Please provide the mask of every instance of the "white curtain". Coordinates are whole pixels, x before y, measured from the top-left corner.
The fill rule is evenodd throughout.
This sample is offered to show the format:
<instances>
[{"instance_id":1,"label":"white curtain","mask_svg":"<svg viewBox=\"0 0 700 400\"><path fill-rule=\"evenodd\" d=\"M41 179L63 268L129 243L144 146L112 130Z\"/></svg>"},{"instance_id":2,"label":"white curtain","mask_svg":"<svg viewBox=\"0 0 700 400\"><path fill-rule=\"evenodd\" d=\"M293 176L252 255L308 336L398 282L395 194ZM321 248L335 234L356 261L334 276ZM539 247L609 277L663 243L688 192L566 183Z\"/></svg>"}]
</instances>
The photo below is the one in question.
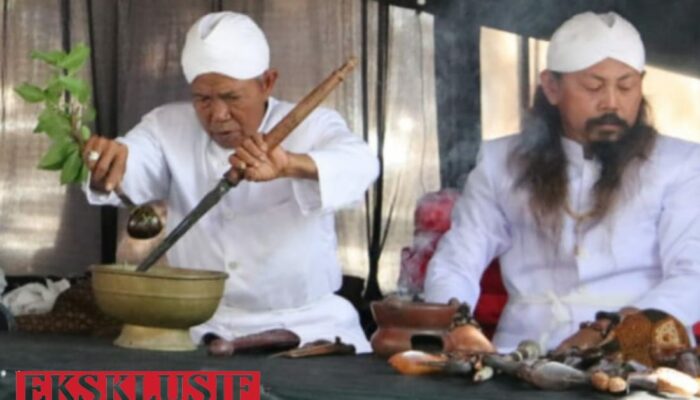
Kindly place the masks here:
<instances>
[{"instance_id":1,"label":"white curtain","mask_svg":"<svg viewBox=\"0 0 700 400\"><path fill-rule=\"evenodd\" d=\"M417 200L425 193L440 189L440 165L438 153L435 88L433 21L432 15L398 7L390 7L388 71L387 76L386 132L384 154L383 226L388 227L385 231L384 243L379 265L379 283L383 294L395 291L399 268L401 247L412 245L414 225L413 217Z\"/></svg>"},{"instance_id":2,"label":"white curtain","mask_svg":"<svg viewBox=\"0 0 700 400\"><path fill-rule=\"evenodd\" d=\"M49 79L49 69L40 63L30 60L29 55L32 50L55 50L61 48L62 32L67 31L77 41L85 41L87 36L84 1L73 1L73 23L64 24L59 2L48 2L41 0L23 0L19 1L5 1L1 11L0 98L0 266L9 275L63 275L79 273L90 264L98 262L100 258L99 211L87 205L79 190L60 186L58 173L36 169L37 162L50 144L45 135L32 134L40 107L26 103L14 93L13 88L25 81L38 84ZM89 69L83 77L89 80Z\"/></svg>"}]
</instances>

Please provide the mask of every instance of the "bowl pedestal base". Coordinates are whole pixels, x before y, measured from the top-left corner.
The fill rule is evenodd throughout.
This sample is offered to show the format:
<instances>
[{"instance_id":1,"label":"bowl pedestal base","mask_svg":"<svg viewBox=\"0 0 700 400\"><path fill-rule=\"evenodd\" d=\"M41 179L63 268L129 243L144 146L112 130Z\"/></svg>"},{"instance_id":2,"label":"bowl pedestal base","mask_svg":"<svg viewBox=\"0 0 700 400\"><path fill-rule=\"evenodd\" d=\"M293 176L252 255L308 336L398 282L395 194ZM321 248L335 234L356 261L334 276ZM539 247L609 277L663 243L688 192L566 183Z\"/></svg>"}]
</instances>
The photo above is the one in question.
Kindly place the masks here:
<instances>
[{"instance_id":1,"label":"bowl pedestal base","mask_svg":"<svg viewBox=\"0 0 700 400\"><path fill-rule=\"evenodd\" d=\"M150 327L130 324L125 324L122 329L121 333L114 343L117 346L126 348L163 351L193 351L197 349L190 336L188 329L177 329Z\"/></svg>"}]
</instances>

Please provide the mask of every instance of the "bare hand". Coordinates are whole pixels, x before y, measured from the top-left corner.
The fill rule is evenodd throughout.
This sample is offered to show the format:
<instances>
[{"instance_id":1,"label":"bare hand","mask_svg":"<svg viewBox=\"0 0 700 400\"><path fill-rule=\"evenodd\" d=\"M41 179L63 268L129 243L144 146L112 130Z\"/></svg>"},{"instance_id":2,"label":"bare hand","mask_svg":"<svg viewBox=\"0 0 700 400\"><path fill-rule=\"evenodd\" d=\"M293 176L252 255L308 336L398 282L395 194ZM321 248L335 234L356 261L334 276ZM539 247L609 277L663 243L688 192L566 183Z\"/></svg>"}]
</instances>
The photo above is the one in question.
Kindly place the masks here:
<instances>
[{"instance_id":1,"label":"bare hand","mask_svg":"<svg viewBox=\"0 0 700 400\"><path fill-rule=\"evenodd\" d=\"M257 134L245 139L240 146L235 148L235 153L228 159L232 167L232 171L229 175L229 179L236 180L240 179L241 173L245 180L260 182L272 180L284 176L284 173L290 162L288 153L278 146L269 153L269 147L264 141L261 135Z\"/></svg>"},{"instance_id":2,"label":"bare hand","mask_svg":"<svg viewBox=\"0 0 700 400\"><path fill-rule=\"evenodd\" d=\"M83 150L83 158L92 175L90 184L93 188L109 192L113 190L120 184L124 175L126 168L126 161L128 154L128 148L124 145L111 139L98 136L92 136L86 143Z\"/></svg>"}]
</instances>

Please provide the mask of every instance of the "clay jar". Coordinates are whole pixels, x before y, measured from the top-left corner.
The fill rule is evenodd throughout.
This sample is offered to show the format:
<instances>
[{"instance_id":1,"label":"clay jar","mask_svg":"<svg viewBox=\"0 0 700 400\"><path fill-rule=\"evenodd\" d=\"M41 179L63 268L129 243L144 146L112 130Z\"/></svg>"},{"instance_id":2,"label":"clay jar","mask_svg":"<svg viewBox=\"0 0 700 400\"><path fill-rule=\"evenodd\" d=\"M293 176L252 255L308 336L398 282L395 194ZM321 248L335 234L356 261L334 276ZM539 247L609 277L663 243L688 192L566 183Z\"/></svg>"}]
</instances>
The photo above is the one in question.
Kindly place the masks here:
<instances>
[{"instance_id":1,"label":"clay jar","mask_svg":"<svg viewBox=\"0 0 700 400\"><path fill-rule=\"evenodd\" d=\"M459 304L444 304L403 301L396 298L388 298L382 301L371 302L371 310L378 328L371 338L371 343L374 353L382 357L389 357L394 354L415 348L417 342L432 341L436 347L442 348L442 340L449 328Z\"/></svg>"}]
</instances>

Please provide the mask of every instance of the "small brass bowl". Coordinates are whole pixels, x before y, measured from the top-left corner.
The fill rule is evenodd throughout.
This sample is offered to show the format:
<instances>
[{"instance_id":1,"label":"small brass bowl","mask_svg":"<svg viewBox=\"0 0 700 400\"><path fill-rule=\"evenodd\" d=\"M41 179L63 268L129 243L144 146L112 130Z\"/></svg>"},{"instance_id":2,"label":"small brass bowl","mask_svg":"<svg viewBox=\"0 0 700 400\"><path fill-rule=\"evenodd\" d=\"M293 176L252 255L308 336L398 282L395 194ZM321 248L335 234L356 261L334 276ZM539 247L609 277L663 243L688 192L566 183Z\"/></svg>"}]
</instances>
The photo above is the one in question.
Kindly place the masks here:
<instances>
[{"instance_id":1,"label":"small brass bowl","mask_svg":"<svg viewBox=\"0 0 700 400\"><path fill-rule=\"evenodd\" d=\"M92 266L92 286L98 306L103 312L124 322L120 336L116 339L115 344L122 347L153 350L172 351L189 351L197 348L189 336L189 328L207 321L215 312L223 293L225 281L228 275L223 272L156 266L145 272L135 272L136 266L127 264L114 264Z\"/></svg>"}]
</instances>

